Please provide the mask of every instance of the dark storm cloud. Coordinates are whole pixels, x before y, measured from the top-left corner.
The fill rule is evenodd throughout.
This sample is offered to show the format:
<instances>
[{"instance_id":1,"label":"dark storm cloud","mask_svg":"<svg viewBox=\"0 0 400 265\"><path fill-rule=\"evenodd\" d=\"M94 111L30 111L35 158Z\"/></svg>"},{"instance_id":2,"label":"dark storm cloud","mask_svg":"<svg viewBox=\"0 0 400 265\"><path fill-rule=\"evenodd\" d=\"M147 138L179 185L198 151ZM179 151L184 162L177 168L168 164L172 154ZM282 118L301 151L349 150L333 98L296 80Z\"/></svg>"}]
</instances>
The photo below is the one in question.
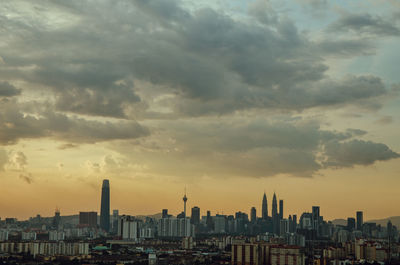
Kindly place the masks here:
<instances>
[{"instance_id":1,"label":"dark storm cloud","mask_svg":"<svg viewBox=\"0 0 400 265\"><path fill-rule=\"evenodd\" d=\"M378 77L356 76L341 80L333 80L326 75L327 67L322 56L335 55L347 55L358 50L357 54L369 53L372 49L369 43L352 40L311 42L306 34L298 31L292 20L281 17L269 9L270 18L262 23L256 23L252 20L239 20L220 11L205 8L192 11L185 9L180 1L153 1L120 1L111 4L106 1L99 1L94 8L89 2L76 1L62 2L53 0L49 8L53 8L60 18L68 18L70 23L66 27L52 28L47 26L48 21L37 19L30 23L1 17L2 33L10 36L4 55L4 63L0 68L0 74L15 79L22 79L48 89L53 92L56 110L88 115L127 118L134 116L146 117L148 105L140 97L141 91L147 88L134 86L135 79L152 83L158 87L153 96L165 93L173 93L177 96L167 102L176 116L196 116L232 113L237 110L257 108L300 110L308 108L357 103L366 104L365 100L384 94L381 84L376 83L376 91L371 91L372 86L368 84L366 93L360 93L360 84L366 79L379 79ZM137 109L143 108L134 115L130 110ZM261 14L251 14L260 21ZM33 13L40 17L40 8ZM35 66L29 71L22 67ZM345 86L345 96L340 96Z\"/></svg>"},{"instance_id":2,"label":"dark storm cloud","mask_svg":"<svg viewBox=\"0 0 400 265\"><path fill-rule=\"evenodd\" d=\"M9 83L8 82L0 81L0 97L11 97L16 96L21 94L21 91Z\"/></svg>"},{"instance_id":3,"label":"dark storm cloud","mask_svg":"<svg viewBox=\"0 0 400 265\"><path fill-rule=\"evenodd\" d=\"M48 109L44 109L28 113L29 107L24 112L22 107L14 102L10 101L0 106L0 134L0 144L4 145L15 144L19 139L24 139L48 137L63 141L68 141L78 143L91 143L121 139L133 139L149 135L149 130L134 121L103 122L99 121L87 120L75 117L69 117L63 114L54 112Z\"/></svg>"},{"instance_id":4,"label":"dark storm cloud","mask_svg":"<svg viewBox=\"0 0 400 265\"><path fill-rule=\"evenodd\" d=\"M349 13L341 16L337 21L330 25L329 30L337 32L348 32L355 33L372 35L377 36L400 36L400 29L391 21L387 21L383 18L378 16L373 16L369 14L353 14Z\"/></svg>"},{"instance_id":5,"label":"dark storm cloud","mask_svg":"<svg viewBox=\"0 0 400 265\"><path fill-rule=\"evenodd\" d=\"M343 132L324 130L320 128L319 121L309 121L300 119L268 121L264 119L250 120L243 118L229 121L219 119L212 121L173 121L161 125L165 130L160 134L165 134L158 138L156 134L149 138L143 138L130 143L117 143L111 147L130 159L140 163L150 163L149 166L160 175L191 176L230 176L253 177L267 177L282 174L300 177L310 177L320 174L322 170L329 168L340 168L358 165L365 165L380 161L397 158L398 154L383 144L362 141L356 139L368 133L357 129L349 129ZM357 161L356 152L367 151L353 146L349 147L346 145L357 141L373 146L374 152L365 152ZM349 151L349 157L341 158L340 153L333 150L335 146L342 146ZM157 161L154 165L151 161Z\"/></svg>"},{"instance_id":6,"label":"dark storm cloud","mask_svg":"<svg viewBox=\"0 0 400 265\"><path fill-rule=\"evenodd\" d=\"M152 163L151 168L161 174L182 175L195 174L228 175L262 177L282 174L310 177L329 167L345 167L396 158L397 154L384 144L355 140L367 134L362 130L332 131L320 129L321 121L284 120L267 122L259 117L285 112L291 114L312 108L337 108L350 105L360 108L378 109L388 92L381 77L371 75L348 75L338 79L330 76L325 58L331 56L357 56L374 52L374 44L361 38L332 40L331 35L319 41L312 41L307 33L298 30L293 21L276 13L259 0L250 10L245 19L208 8L188 10L181 1L167 0L99 1L94 2L74 0L68 1L25 1L27 14L16 16L0 16L0 32L2 39L0 74L3 80L20 81L22 90L45 98L41 103L33 102L24 103L24 94L0 101L0 145L15 144L21 139L42 138L46 137L62 142L60 149L71 148L80 144L115 140L111 147L143 164ZM348 29L383 36L396 34L380 17L367 16L365 21L343 17L330 27L329 35ZM335 144L353 154L369 149L359 161L351 155L348 161L342 160ZM0 14L22 12L11 0L0 6ZM134 117L153 125L161 136L150 134L149 129L135 122ZM245 113L250 116L243 120L236 117ZM139 150L136 157L131 156L134 148ZM319 5L327 1L308 1ZM161 120L148 122L149 117Z\"/></svg>"},{"instance_id":7,"label":"dark storm cloud","mask_svg":"<svg viewBox=\"0 0 400 265\"><path fill-rule=\"evenodd\" d=\"M328 167L351 167L355 165L370 165L377 161L383 161L392 159L400 157L400 154L393 151L387 146L385 144L370 142L372 141L353 140L345 142L337 142L333 141L326 144L325 147L325 153L327 157L327 161L324 162L324 165Z\"/></svg>"},{"instance_id":8,"label":"dark storm cloud","mask_svg":"<svg viewBox=\"0 0 400 265\"><path fill-rule=\"evenodd\" d=\"M197 116L213 114L228 113L236 110L257 108L264 109L283 109L296 111L316 107L342 105L352 103L368 109L376 109L382 107L378 98L387 94L383 81L378 77L370 75L358 76L349 75L339 80L325 79L318 82L310 82L303 84L300 82L291 86L285 87L280 90L252 90L251 93L245 93L243 90L238 92L234 97L220 98L202 102L196 99L188 99L179 101L175 106L181 112L191 116Z\"/></svg>"}]
</instances>

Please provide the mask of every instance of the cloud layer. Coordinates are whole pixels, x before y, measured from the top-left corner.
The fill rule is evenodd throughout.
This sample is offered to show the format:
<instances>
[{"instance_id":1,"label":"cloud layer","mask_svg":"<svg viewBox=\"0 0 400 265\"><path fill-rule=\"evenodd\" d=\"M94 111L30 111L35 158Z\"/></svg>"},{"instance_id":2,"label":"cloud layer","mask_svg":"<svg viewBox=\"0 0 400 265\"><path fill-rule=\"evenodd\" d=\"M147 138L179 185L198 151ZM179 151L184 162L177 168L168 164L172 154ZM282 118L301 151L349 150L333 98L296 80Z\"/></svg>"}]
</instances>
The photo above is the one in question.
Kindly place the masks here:
<instances>
[{"instance_id":1,"label":"cloud layer","mask_svg":"<svg viewBox=\"0 0 400 265\"><path fill-rule=\"evenodd\" d=\"M0 41L0 145L16 145L23 139L28 140L44 138L58 141L60 151L86 144L116 142L120 143L110 148L133 160L142 155L140 164L151 164L150 169L162 174L180 174L176 165L186 160L183 172L195 174L229 175L263 177L284 174L295 176L313 176L323 169L350 167L398 158L399 154L383 143L376 143L364 138L369 134L359 130L336 131L322 128L322 119L308 118L307 113L323 113L350 107L360 111L377 112L393 94L383 77L369 73L334 75L330 70L329 59L373 55L377 49L376 37L397 37L400 33L398 26L377 15L345 13L322 29L318 38L298 28L295 21L273 9L268 3L257 0L239 14L208 7L192 8L184 1L167 0L97 1L95 5L87 1L7 1L0 8L0 35L5 37ZM327 7L327 1L307 1L299 2L311 4L316 8ZM0 153L0 169L5 166ZM110 165L113 160L109 157L104 163ZM114 166L114 170L123 171L120 165ZM20 178L28 181L29 175L24 175ZM300 113L306 113L304 118L297 118Z\"/></svg>"}]
</instances>

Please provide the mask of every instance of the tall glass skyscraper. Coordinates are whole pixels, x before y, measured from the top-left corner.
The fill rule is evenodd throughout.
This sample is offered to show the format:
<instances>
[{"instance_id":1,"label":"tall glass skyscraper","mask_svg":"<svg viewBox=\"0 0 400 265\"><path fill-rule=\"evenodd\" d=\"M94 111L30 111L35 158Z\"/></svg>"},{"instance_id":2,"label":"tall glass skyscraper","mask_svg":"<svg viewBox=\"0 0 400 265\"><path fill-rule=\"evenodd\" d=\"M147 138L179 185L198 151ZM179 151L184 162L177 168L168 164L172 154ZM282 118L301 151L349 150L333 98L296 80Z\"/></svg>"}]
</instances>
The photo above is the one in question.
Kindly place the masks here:
<instances>
[{"instance_id":1,"label":"tall glass skyscraper","mask_svg":"<svg viewBox=\"0 0 400 265\"><path fill-rule=\"evenodd\" d=\"M267 198L265 192L264 193L262 201L262 216L261 216L263 220L267 220L268 218L268 209Z\"/></svg>"},{"instance_id":2,"label":"tall glass skyscraper","mask_svg":"<svg viewBox=\"0 0 400 265\"><path fill-rule=\"evenodd\" d=\"M106 180L103 180L102 188L101 201L100 222L100 228L107 232L109 232L110 228L110 193L109 180L105 179Z\"/></svg>"}]
</instances>

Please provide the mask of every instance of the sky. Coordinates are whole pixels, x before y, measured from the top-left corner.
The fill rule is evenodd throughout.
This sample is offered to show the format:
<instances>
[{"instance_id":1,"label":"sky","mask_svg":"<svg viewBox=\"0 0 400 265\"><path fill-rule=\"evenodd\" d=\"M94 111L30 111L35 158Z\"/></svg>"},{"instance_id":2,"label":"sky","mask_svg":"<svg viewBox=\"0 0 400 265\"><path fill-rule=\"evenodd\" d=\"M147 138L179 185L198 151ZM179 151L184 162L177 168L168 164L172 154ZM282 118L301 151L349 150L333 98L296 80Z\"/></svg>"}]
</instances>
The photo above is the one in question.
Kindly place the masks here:
<instances>
[{"instance_id":1,"label":"sky","mask_svg":"<svg viewBox=\"0 0 400 265\"><path fill-rule=\"evenodd\" d=\"M310 211L312 205L319 205L325 219L345 218L362 209L366 220L399 215L400 159L400 76L398 71L400 58L400 2L369 0L140 0L37 0L1 0L0 9L0 217L28 218L37 214L51 216L57 206L63 215L76 214L80 211L100 210L101 180L109 178L111 189L111 209L119 209L121 213L135 215L159 213L165 207L174 215L183 210L182 196L186 186L189 207L200 206L202 216L206 212L232 214L237 211L248 212L254 205L260 216L262 196L265 191L270 205L274 191L285 202L284 216Z\"/></svg>"}]
</instances>

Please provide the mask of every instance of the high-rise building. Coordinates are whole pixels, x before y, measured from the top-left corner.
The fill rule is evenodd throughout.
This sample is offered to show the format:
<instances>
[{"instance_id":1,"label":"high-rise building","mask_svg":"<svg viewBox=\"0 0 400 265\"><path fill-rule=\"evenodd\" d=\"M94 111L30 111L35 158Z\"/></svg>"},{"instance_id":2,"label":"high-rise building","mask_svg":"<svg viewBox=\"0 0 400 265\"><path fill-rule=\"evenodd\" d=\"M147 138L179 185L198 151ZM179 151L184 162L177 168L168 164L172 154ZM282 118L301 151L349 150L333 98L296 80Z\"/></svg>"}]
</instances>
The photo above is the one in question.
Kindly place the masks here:
<instances>
[{"instance_id":1,"label":"high-rise building","mask_svg":"<svg viewBox=\"0 0 400 265\"><path fill-rule=\"evenodd\" d=\"M118 224L117 235L123 239L126 240L137 240L139 236L139 230L140 226L139 221L134 218L135 217L129 216L124 215L118 218Z\"/></svg>"},{"instance_id":2,"label":"high-rise building","mask_svg":"<svg viewBox=\"0 0 400 265\"><path fill-rule=\"evenodd\" d=\"M252 223L256 223L257 219L256 209L257 208L253 207L252 206L250 215L251 217L251 221Z\"/></svg>"},{"instance_id":3,"label":"high-rise building","mask_svg":"<svg viewBox=\"0 0 400 265\"><path fill-rule=\"evenodd\" d=\"M318 206L312 206L312 223L313 229L318 231L319 230L320 220L320 207Z\"/></svg>"},{"instance_id":4,"label":"high-rise building","mask_svg":"<svg viewBox=\"0 0 400 265\"><path fill-rule=\"evenodd\" d=\"M52 225L53 229L58 229L61 222L60 210L57 208L56 208L54 217L53 218Z\"/></svg>"},{"instance_id":5,"label":"high-rise building","mask_svg":"<svg viewBox=\"0 0 400 265\"><path fill-rule=\"evenodd\" d=\"M114 209L113 211L112 220L111 227L112 225L112 232L115 234L117 234L118 228L119 211L118 209Z\"/></svg>"},{"instance_id":6,"label":"high-rise building","mask_svg":"<svg viewBox=\"0 0 400 265\"><path fill-rule=\"evenodd\" d=\"M280 219L283 219L283 200L279 200L279 215Z\"/></svg>"},{"instance_id":7,"label":"high-rise building","mask_svg":"<svg viewBox=\"0 0 400 265\"><path fill-rule=\"evenodd\" d=\"M363 213L362 211L358 211L356 212L357 226L357 230L362 231L363 221Z\"/></svg>"},{"instance_id":8,"label":"high-rise building","mask_svg":"<svg viewBox=\"0 0 400 265\"><path fill-rule=\"evenodd\" d=\"M107 232L109 232L110 228L110 190L109 181L110 180L107 179L103 180L102 188L101 201L100 221L100 228Z\"/></svg>"},{"instance_id":9,"label":"high-rise building","mask_svg":"<svg viewBox=\"0 0 400 265\"><path fill-rule=\"evenodd\" d=\"M355 218L350 218L350 216L347 220L347 227L349 231L353 231L355 229L356 225L356 223Z\"/></svg>"},{"instance_id":10,"label":"high-rise building","mask_svg":"<svg viewBox=\"0 0 400 265\"><path fill-rule=\"evenodd\" d=\"M393 226L391 220L389 220L387 224L387 235L389 243L391 243L393 238L394 231Z\"/></svg>"},{"instance_id":11,"label":"high-rise building","mask_svg":"<svg viewBox=\"0 0 400 265\"><path fill-rule=\"evenodd\" d=\"M265 192L264 193L262 201L262 216L261 216L263 220L266 220L268 217L268 209L267 198Z\"/></svg>"},{"instance_id":12,"label":"high-rise building","mask_svg":"<svg viewBox=\"0 0 400 265\"><path fill-rule=\"evenodd\" d=\"M209 211L207 211L206 223L207 229L207 230L211 231L214 230L214 222L211 216L211 212Z\"/></svg>"},{"instance_id":13,"label":"high-rise building","mask_svg":"<svg viewBox=\"0 0 400 265\"><path fill-rule=\"evenodd\" d=\"M286 234L287 232L288 234L290 230L289 221L288 219L281 219L280 222L280 229L279 234L282 236Z\"/></svg>"},{"instance_id":14,"label":"high-rise building","mask_svg":"<svg viewBox=\"0 0 400 265\"><path fill-rule=\"evenodd\" d=\"M318 206L312 206L312 214L314 219L319 219L320 213L320 207Z\"/></svg>"},{"instance_id":15,"label":"high-rise building","mask_svg":"<svg viewBox=\"0 0 400 265\"><path fill-rule=\"evenodd\" d=\"M167 218L168 216L168 209L162 209L162 218Z\"/></svg>"},{"instance_id":16,"label":"high-rise building","mask_svg":"<svg viewBox=\"0 0 400 265\"><path fill-rule=\"evenodd\" d=\"M276 218L274 217L278 216L277 201L276 195L275 192L273 196L272 207L272 218Z\"/></svg>"},{"instance_id":17,"label":"high-rise building","mask_svg":"<svg viewBox=\"0 0 400 265\"><path fill-rule=\"evenodd\" d=\"M97 227L97 212L80 212L79 215L79 225L82 226L90 227L95 228Z\"/></svg>"},{"instance_id":18,"label":"high-rise building","mask_svg":"<svg viewBox=\"0 0 400 265\"><path fill-rule=\"evenodd\" d=\"M200 208L196 206L192 208L191 213L191 223L195 225L199 225L200 221Z\"/></svg>"},{"instance_id":19,"label":"high-rise building","mask_svg":"<svg viewBox=\"0 0 400 265\"><path fill-rule=\"evenodd\" d=\"M274 193L273 197L272 206L272 224L273 232L278 235L279 234L280 226L280 218L279 218L277 202L276 194Z\"/></svg>"},{"instance_id":20,"label":"high-rise building","mask_svg":"<svg viewBox=\"0 0 400 265\"><path fill-rule=\"evenodd\" d=\"M190 237L190 236L194 237L195 235L195 226L190 223L190 219L188 218L182 218L169 217L165 218L161 218L158 223L158 235L161 237Z\"/></svg>"}]
</instances>

